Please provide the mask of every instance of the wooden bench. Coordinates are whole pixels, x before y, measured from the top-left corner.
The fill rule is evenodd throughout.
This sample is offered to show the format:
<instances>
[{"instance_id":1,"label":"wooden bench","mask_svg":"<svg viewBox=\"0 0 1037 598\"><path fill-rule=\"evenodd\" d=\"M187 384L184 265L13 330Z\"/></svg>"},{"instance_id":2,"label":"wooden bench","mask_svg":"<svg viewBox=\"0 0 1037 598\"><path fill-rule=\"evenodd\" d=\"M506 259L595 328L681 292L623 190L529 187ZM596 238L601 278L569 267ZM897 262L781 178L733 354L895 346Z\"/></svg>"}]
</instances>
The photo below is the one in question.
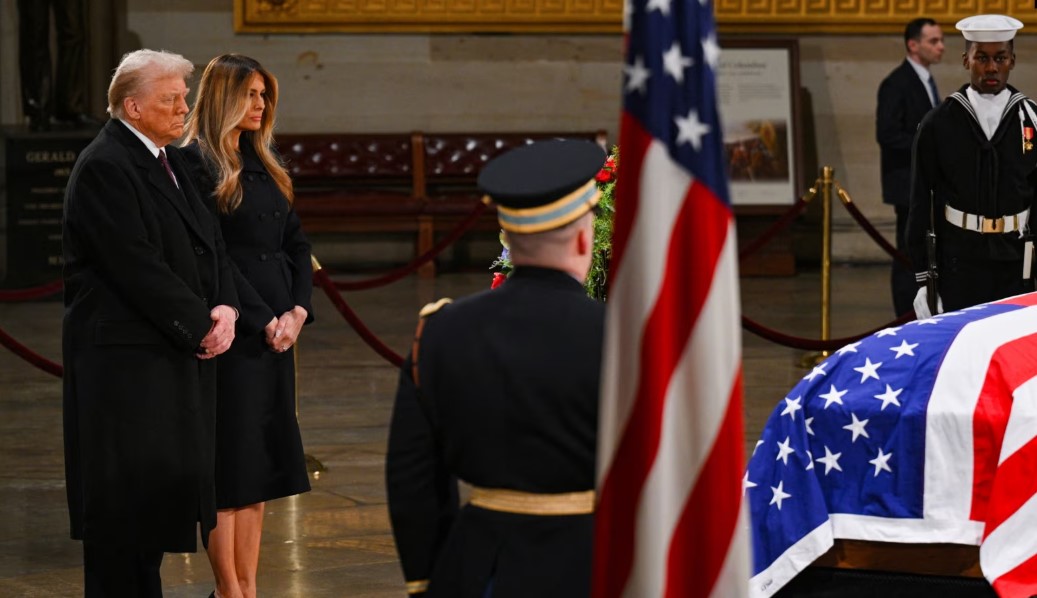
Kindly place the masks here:
<instances>
[{"instance_id":1,"label":"wooden bench","mask_svg":"<svg viewBox=\"0 0 1037 598\"><path fill-rule=\"evenodd\" d=\"M605 131L565 133L427 133L419 132L392 134L279 134L276 140L295 184L296 198L295 208L308 234L335 233L409 233L414 235L414 255L419 256L434 247L436 234L453 229L482 199L476 185L477 174L486 162L509 149L540 140L558 137L591 139L605 146ZM483 231L497 231L496 212L491 208L485 211L474 228ZM434 276L434 262L429 262L418 271L422 277Z\"/></svg>"}]
</instances>

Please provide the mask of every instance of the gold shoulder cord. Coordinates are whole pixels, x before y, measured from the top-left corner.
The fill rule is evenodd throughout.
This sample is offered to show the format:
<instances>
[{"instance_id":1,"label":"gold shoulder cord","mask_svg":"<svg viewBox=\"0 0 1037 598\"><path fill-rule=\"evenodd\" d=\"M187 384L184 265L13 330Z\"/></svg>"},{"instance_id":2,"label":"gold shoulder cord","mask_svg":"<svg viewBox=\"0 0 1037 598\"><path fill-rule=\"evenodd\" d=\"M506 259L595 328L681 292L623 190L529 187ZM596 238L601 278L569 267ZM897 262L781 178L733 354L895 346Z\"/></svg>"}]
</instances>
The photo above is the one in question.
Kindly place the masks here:
<instances>
[{"instance_id":1,"label":"gold shoulder cord","mask_svg":"<svg viewBox=\"0 0 1037 598\"><path fill-rule=\"evenodd\" d=\"M427 304L419 311L419 320L413 340L411 353L412 359L411 374L416 388L420 388L419 371L419 356L420 342L427 318L439 311L444 306L452 302L451 298L443 298L435 302Z\"/></svg>"}]
</instances>

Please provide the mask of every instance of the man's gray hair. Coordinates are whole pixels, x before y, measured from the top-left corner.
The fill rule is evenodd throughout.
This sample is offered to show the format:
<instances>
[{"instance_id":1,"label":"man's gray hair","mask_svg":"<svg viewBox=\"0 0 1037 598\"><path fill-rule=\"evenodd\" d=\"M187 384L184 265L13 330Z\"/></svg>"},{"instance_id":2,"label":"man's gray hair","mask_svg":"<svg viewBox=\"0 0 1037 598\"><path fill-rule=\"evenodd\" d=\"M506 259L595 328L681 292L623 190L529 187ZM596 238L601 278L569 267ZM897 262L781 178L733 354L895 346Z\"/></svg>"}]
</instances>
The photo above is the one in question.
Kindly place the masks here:
<instances>
[{"instance_id":1,"label":"man's gray hair","mask_svg":"<svg viewBox=\"0 0 1037 598\"><path fill-rule=\"evenodd\" d=\"M114 73L108 92L108 112L113 118L124 119L123 101L127 98L141 93L148 85L157 80L175 76L185 79L190 76L195 66L181 55L164 51L142 49L125 54Z\"/></svg>"}]
</instances>

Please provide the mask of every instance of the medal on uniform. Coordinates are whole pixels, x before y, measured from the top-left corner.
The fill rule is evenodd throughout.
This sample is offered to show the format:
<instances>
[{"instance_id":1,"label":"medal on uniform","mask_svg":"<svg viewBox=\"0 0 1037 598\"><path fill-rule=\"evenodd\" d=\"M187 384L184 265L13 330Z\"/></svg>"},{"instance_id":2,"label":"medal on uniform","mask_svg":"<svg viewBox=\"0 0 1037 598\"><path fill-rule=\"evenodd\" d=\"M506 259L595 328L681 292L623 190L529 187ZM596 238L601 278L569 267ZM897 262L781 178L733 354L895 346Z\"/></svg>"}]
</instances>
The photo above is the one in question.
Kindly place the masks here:
<instances>
[{"instance_id":1,"label":"medal on uniform","mask_svg":"<svg viewBox=\"0 0 1037 598\"><path fill-rule=\"evenodd\" d=\"M1033 150L1033 145L1032 140L1034 136L1034 127L1023 127L1023 154Z\"/></svg>"}]
</instances>

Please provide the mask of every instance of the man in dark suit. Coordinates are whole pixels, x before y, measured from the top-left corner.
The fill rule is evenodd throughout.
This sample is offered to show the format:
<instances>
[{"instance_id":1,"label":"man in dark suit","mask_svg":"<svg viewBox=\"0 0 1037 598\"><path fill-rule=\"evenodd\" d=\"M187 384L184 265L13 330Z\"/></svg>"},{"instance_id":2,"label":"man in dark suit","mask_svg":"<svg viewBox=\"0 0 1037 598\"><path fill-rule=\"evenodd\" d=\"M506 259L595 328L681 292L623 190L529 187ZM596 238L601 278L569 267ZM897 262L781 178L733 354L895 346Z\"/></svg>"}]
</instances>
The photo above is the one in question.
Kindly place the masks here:
<instances>
[{"instance_id":1,"label":"man in dark suit","mask_svg":"<svg viewBox=\"0 0 1037 598\"><path fill-rule=\"evenodd\" d=\"M87 90L87 32L85 0L18 0L19 36L19 64L23 109L30 122L31 130L45 130L50 128L50 118L54 117L59 123L90 126L98 124L86 114ZM54 17L55 46L57 51L56 66L51 59L51 13Z\"/></svg>"},{"instance_id":2,"label":"man in dark suit","mask_svg":"<svg viewBox=\"0 0 1037 598\"><path fill-rule=\"evenodd\" d=\"M163 552L195 552L199 521L204 539L215 524L213 475L214 459L215 356L228 349L233 339L238 299L217 225L198 197L178 150L168 145L182 134L187 107L185 81L194 65L176 54L141 50L125 55L109 87L110 120L77 160L66 190L63 227L65 314L63 325L65 468L72 537L83 541L86 597L161 597L159 570Z\"/></svg>"},{"instance_id":3,"label":"man in dark suit","mask_svg":"<svg viewBox=\"0 0 1037 598\"><path fill-rule=\"evenodd\" d=\"M929 67L940 61L944 50L943 34L938 24L930 18L918 18L907 24L904 34L906 56L903 62L884 79L879 87L876 117L876 137L881 149L881 169L883 202L894 206L896 217L896 247L903 253L907 253L906 229L910 200L911 148L918 125L926 114L941 101ZM901 315L911 310L917 287L912 269L894 260L891 275L891 283L895 315Z\"/></svg>"},{"instance_id":4,"label":"man in dark suit","mask_svg":"<svg viewBox=\"0 0 1037 598\"><path fill-rule=\"evenodd\" d=\"M599 379L604 317L603 304L587 298L583 283L589 269L593 247L593 209L600 195L593 179L605 160L603 149L588 141L554 140L522 147L496 158L480 173L479 185L498 206L499 221L509 242L514 271L502 286L449 303L447 299L425 307L410 356L403 364L391 423L386 470L390 516L409 594L454 598L511 597L521 596L578 598L589 594L591 566ZM472 486L468 504L458 509L457 478Z\"/></svg>"}]
</instances>

